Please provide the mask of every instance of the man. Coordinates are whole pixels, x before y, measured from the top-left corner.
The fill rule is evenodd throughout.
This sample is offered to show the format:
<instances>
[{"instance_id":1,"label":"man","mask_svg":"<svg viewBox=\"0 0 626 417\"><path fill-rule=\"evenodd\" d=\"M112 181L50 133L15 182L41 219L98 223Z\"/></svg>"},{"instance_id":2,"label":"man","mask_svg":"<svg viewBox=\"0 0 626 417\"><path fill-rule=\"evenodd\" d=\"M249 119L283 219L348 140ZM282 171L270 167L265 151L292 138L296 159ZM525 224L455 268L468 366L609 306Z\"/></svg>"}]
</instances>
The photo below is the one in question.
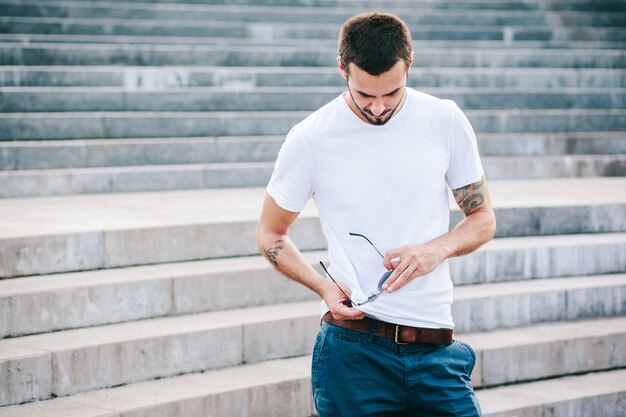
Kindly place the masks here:
<instances>
[{"instance_id":1,"label":"man","mask_svg":"<svg viewBox=\"0 0 626 417\"><path fill-rule=\"evenodd\" d=\"M473 132L469 122L453 101L439 99L406 87L409 69L413 61L409 29L396 15L366 12L350 19L342 26L339 38L338 69L346 81L347 91L293 127L282 147L269 185L257 231L258 247L280 272L312 289L322 297L322 325L316 341L312 362L312 381L315 403L319 416L480 416L480 410L469 378L475 362L475 354L469 345L452 339L452 288L447 259L471 252L493 237L496 223ZM327 241L330 264L327 278L320 275L303 257L288 235L289 228L310 198L314 198ZM448 185L466 217L449 233Z\"/></svg>"}]
</instances>

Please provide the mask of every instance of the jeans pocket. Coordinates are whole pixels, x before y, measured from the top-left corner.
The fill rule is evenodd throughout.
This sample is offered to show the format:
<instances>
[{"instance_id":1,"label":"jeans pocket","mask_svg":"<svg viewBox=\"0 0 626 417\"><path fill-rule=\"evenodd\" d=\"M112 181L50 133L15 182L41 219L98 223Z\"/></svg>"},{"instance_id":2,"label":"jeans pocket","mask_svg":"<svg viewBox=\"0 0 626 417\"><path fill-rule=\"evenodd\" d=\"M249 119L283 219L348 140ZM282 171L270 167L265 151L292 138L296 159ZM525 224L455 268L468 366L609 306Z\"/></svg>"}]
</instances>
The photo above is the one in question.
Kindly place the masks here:
<instances>
[{"instance_id":1,"label":"jeans pocket","mask_svg":"<svg viewBox=\"0 0 626 417\"><path fill-rule=\"evenodd\" d=\"M311 374L311 381L314 392L316 388L317 375L317 371L319 363L319 359L321 355L325 342L327 331L323 326L319 331L317 335L312 357Z\"/></svg>"},{"instance_id":2,"label":"jeans pocket","mask_svg":"<svg viewBox=\"0 0 626 417\"><path fill-rule=\"evenodd\" d=\"M469 354L470 358L468 365L468 376L470 376L473 370L476 363L476 354L473 348L468 344L459 340L455 340L459 345L463 346L464 350Z\"/></svg>"},{"instance_id":3,"label":"jeans pocket","mask_svg":"<svg viewBox=\"0 0 626 417\"><path fill-rule=\"evenodd\" d=\"M361 342L363 338L362 334L353 333L347 332L339 332L334 334L335 337L343 341L355 343L359 343Z\"/></svg>"}]
</instances>

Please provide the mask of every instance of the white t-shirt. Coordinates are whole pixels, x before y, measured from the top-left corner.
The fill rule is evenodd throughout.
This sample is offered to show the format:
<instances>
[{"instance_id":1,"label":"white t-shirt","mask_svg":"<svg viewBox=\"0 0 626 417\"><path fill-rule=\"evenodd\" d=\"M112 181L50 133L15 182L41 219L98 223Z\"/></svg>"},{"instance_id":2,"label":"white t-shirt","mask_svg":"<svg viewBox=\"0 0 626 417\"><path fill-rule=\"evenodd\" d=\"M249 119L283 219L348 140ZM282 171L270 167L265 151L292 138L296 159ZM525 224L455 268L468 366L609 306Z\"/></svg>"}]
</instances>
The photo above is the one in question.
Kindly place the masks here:
<instances>
[{"instance_id":1,"label":"white t-shirt","mask_svg":"<svg viewBox=\"0 0 626 417\"><path fill-rule=\"evenodd\" d=\"M440 99L407 87L407 97L402 108L382 127L363 122L348 106L341 95L312 114L292 128L279 153L267 191L280 207L293 212L300 212L310 198L314 199L327 242L330 261L329 273L338 281L344 282L352 291L352 299L357 303L365 300L376 288L381 275L386 271L381 257L364 238L349 236L350 232L365 235L383 253L403 245L425 243L449 231L449 203L447 186L454 189L479 181L484 173L477 148L475 134L469 122L454 101ZM430 328L454 328L451 311L453 287L447 259L431 273L413 280L403 288L392 293L384 292L374 301L359 307L368 316L391 323ZM329 310L322 301L321 315Z\"/></svg>"}]
</instances>

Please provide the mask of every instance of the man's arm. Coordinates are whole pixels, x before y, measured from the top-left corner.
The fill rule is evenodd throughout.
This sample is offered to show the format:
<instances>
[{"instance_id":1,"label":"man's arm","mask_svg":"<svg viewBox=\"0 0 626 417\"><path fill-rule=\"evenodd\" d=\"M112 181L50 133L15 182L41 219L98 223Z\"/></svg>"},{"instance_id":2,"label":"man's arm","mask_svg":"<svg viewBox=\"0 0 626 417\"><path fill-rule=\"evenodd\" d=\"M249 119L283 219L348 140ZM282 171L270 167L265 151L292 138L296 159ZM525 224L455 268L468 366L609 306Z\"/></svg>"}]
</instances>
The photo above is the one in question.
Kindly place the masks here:
<instances>
[{"instance_id":1,"label":"man's arm","mask_svg":"<svg viewBox=\"0 0 626 417\"><path fill-rule=\"evenodd\" d=\"M397 291L413 279L431 272L445 259L470 253L494 237L496 226L496 219L490 199L488 187L486 180L483 176L478 182L453 190L454 198L466 217L455 226L453 230L427 243L418 245L408 245L388 251L385 256L384 264L387 269L396 268L382 287L389 292ZM400 262L391 262L391 258L400 257Z\"/></svg>"},{"instance_id":2,"label":"man's arm","mask_svg":"<svg viewBox=\"0 0 626 417\"><path fill-rule=\"evenodd\" d=\"M322 297L328 306L335 319L362 319L365 315L360 311L342 304L347 300L334 283L323 278L304 258L299 250L288 236L288 230L297 217L299 213L288 211L280 207L270 195L266 195L257 230L257 244L261 253L271 262L278 271L290 278L308 287ZM349 288L343 288L349 294Z\"/></svg>"}]
</instances>

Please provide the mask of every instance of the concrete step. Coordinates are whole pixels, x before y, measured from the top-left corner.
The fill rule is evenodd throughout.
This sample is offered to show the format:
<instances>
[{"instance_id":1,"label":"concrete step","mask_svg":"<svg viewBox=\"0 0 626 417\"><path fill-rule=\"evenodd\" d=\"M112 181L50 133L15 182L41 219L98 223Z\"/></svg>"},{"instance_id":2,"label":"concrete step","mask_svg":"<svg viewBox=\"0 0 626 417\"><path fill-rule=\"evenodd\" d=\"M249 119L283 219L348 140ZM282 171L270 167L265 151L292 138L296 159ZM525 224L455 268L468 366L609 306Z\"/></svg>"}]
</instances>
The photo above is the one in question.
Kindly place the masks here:
<instances>
[{"instance_id":1,"label":"concrete step","mask_svg":"<svg viewBox=\"0 0 626 417\"><path fill-rule=\"evenodd\" d=\"M5 34L79 35L133 36L188 37L245 38L249 40L324 39L336 40L340 27L335 23L298 24L278 22L263 23L210 21L125 19L46 17L0 16L0 31ZM484 25L479 27L472 25L452 25L448 26L422 24L411 29L413 41L428 40L477 40L526 41L624 41L626 38L621 27L566 27L553 25L539 26L520 26Z\"/></svg>"},{"instance_id":2,"label":"concrete step","mask_svg":"<svg viewBox=\"0 0 626 417\"><path fill-rule=\"evenodd\" d=\"M172 165L149 165L120 167L49 169L10 171L0 171L0 198L16 198L81 194L185 190L219 188L262 187L268 183L274 166L274 162L238 162L236 163L219 163ZM483 157L482 161L486 177L495 180L546 179L551 178L614 176L626 176L626 154L610 155L506 156Z\"/></svg>"},{"instance_id":3,"label":"concrete step","mask_svg":"<svg viewBox=\"0 0 626 417\"><path fill-rule=\"evenodd\" d=\"M605 0L601 2L585 0L555 1L546 2L541 0L505 1L482 0L441 2L433 0L359 0L357 4L363 8L413 7L417 6L421 9L448 10L514 10L577 11L626 11L626 6L622 0ZM354 0L151 0L152 3L170 3L232 5L263 6L296 6L319 7L351 7L355 6ZM137 0L108 0L111 2L132 3Z\"/></svg>"},{"instance_id":4,"label":"concrete step","mask_svg":"<svg viewBox=\"0 0 626 417\"><path fill-rule=\"evenodd\" d=\"M0 416L7 417L45 416L50 417L101 417L141 415L159 415L171 417L220 416L268 416L272 415L309 417L314 413L309 375L310 357L299 357L219 370L167 378L45 401L20 406L0 408Z\"/></svg>"},{"instance_id":5,"label":"concrete step","mask_svg":"<svg viewBox=\"0 0 626 417\"><path fill-rule=\"evenodd\" d=\"M148 320L1 340L0 345L10 352L2 357L3 368L14 370L9 386L29 388L25 378L32 378L31 386L40 392L35 398L44 399L54 396L64 396L86 391L185 373L224 368L271 359L302 355L310 352L319 324L319 301L297 303ZM40 365L47 362L47 372L37 376L16 370L21 364L24 371ZM9 394L9 398L2 401L2 405L14 404L28 399L20 396L19 391L14 393L3 391L4 395Z\"/></svg>"},{"instance_id":6,"label":"concrete step","mask_svg":"<svg viewBox=\"0 0 626 417\"><path fill-rule=\"evenodd\" d=\"M558 0L547 3L540 0L505 1L481 0L461 1L457 0L442 4L434 0L379 0L375 2L371 0L359 0L358 5L365 7L372 5L377 5L381 7L401 7L418 6L422 9L437 10L459 9L478 10L508 10L512 11L519 10L560 10L583 11L626 11L626 6L620 0L609 0L601 2L597 2L586 0L574 0L570 1ZM356 5L354 0L235 0L231 1L219 0L151 0L147 3L155 4L162 3L193 5L195 4L212 5L269 6L316 7L348 7ZM126 5L137 3L146 3L146 0L109 0L109 3L116 2Z\"/></svg>"},{"instance_id":7,"label":"concrete step","mask_svg":"<svg viewBox=\"0 0 626 417\"><path fill-rule=\"evenodd\" d=\"M345 87L315 87L190 87L132 91L119 87L0 87L0 112L19 112L144 111L313 111L331 101L344 91ZM464 110L537 109L626 109L626 88L599 89L595 88L587 89L543 88L539 89L517 88L504 89L500 88L423 88L423 92L440 98L453 100Z\"/></svg>"},{"instance_id":8,"label":"concrete step","mask_svg":"<svg viewBox=\"0 0 626 417\"><path fill-rule=\"evenodd\" d=\"M241 365L307 354L311 351L319 324L319 303L314 301L168 318L164 318L1 340L3 367L10 371L9 391L3 391L2 405L12 405L28 401L62 397L82 392L193 372L229 368ZM508 294L505 289L501 294L488 297L474 297L473 301L486 303L487 307L501 308L498 302L525 300L524 313L502 310L507 317L526 315L522 320L514 320L509 326L527 326L547 321L552 323L518 329L498 330L487 325L494 313L480 321L491 332L465 335L470 330L457 323L455 333L472 344L477 354L477 363L473 375L475 386L490 386L626 366L626 317L608 318L612 315L624 314L624 307L616 308L626 297L626 275L612 285L602 277L551 280L550 284L561 283L551 291L534 290L527 294ZM596 295L596 311L589 316L581 297ZM586 289L567 289L566 284L583 285L582 281L606 281L586 284ZM590 321L558 324L554 321L575 320L582 318L595 318ZM528 302L531 297L546 308L538 310ZM572 299L566 309L556 297ZM613 290L612 299L598 300ZM461 309L470 301L458 300ZM473 325L474 331L482 330L479 325ZM505 287L509 284L499 284L492 287ZM111 363L121 364L112 368Z\"/></svg>"},{"instance_id":9,"label":"concrete step","mask_svg":"<svg viewBox=\"0 0 626 417\"><path fill-rule=\"evenodd\" d=\"M158 317L318 299L316 295L305 287L283 277L261 256L132 267L0 280L0 311L3 317L12 317L0 324L0 338L11 337ZM465 285L581 275L590 275L626 272L626 233L603 234L592 234L511 238L496 238L474 253L449 260L452 278L456 286ZM325 252L304 252L305 258L319 271L319 260L329 261Z\"/></svg>"},{"instance_id":10,"label":"concrete step","mask_svg":"<svg viewBox=\"0 0 626 417\"><path fill-rule=\"evenodd\" d=\"M543 135L539 133L535 134L479 134L477 138L480 154L486 156L530 156L575 154L573 155L588 154L621 154L626 153L626 141L618 132L562 132Z\"/></svg>"},{"instance_id":11,"label":"concrete step","mask_svg":"<svg viewBox=\"0 0 626 417\"><path fill-rule=\"evenodd\" d=\"M297 123L303 120L310 112L301 111L225 112L200 112L182 111L178 112L116 112L0 113L0 141L64 139L147 137L246 136L253 135L284 135ZM516 109L512 110L468 110L464 111L477 133L554 133L572 131L586 132L601 131L626 131L626 109Z\"/></svg>"},{"instance_id":12,"label":"concrete step","mask_svg":"<svg viewBox=\"0 0 626 417\"><path fill-rule=\"evenodd\" d=\"M273 162L247 162L241 163L188 164L182 165L141 166L102 168L83 168L44 170L0 171L0 198L15 198L45 196L83 194L186 190L218 188L259 187L268 184L273 168ZM600 162L593 165L598 165L600 170L611 169L622 165L621 160L626 157L603 157L605 163ZM588 161L581 164L587 165Z\"/></svg>"},{"instance_id":13,"label":"concrete step","mask_svg":"<svg viewBox=\"0 0 626 417\"><path fill-rule=\"evenodd\" d=\"M315 413L311 396L310 373L310 357L306 356L242 366L235 368L181 376L91 392L73 396L0 409L0 417L26 417L44 415L51 417L104 417L145 413L175 417L188 417L202 415L268 416L272 415L308 417ZM624 411L622 399L626 393L626 370L614 370L488 389L478 390L477 395L485 417L502 417L514 415L543 416L549 411L556 416L571 416L582 410L589 411L589 416L620 416ZM282 400L275 403L275 397Z\"/></svg>"},{"instance_id":14,"label":"concrete step","mask_svg":"<svg viewBox=\"0 0 626 417\"><path fill-rule=\"evenodd\" d=\"M95 16L103 18L124 18L180 20L267 22L316 23L330 23L341 24L349 17L361 11L361 7L302 7L184 4L161 4L157 7L149 3L126 3L99 1L81 1L23 0L18 4L6 0L2 0L2 15L9 16L55 17L89 18ZM521 10L514 11L472 10L436 10L425 8L407 7L389 7L385 10L398 14L410 26L419 26L425 24L454 25L546 25L559 24L569 26L626 26L626 13L622 11L602 12L543 11Z\"/></svg>"},{"instance_id":15,"label":"concrete step","mask_svg":"<svg viewBox=\"0 0 626 417\"><path fill-rule=\"evenodd\" d=\"M305 47L314 43L318 47L334 47L337 40L329 39L294 38L278 39L258 37L253 38L213 37L159 36L97 35L50 35L28 34L14 34L4 35L0 34L0 41L4 44L28 44L32 43L42 45L50 44L55 45L61 45L66 43L95 45L100 44L131 46L137 44L149 45L216 46L246 47L253 46L258 48L283 47ZM444 39L428 40L417 40L413 42L413 47L417 49L430 48L459 48L466 49L470 48L487 50L504 48L525 50L532 49L566 50L575 51L581 49L596 49L615 50L624 49L626 41L622 40L613 41L591 40L576 41L564 40L509 40L507 35L507 39L487 40L457 40ZM458 35L461 39L463 34Z\"/></svg>"},{"instance_id":16,"label":"concrete step","mask_svg":"<svg viewBox=\"0 0 626 417\"><path fill-rule=\"evenodd\" d=\"M311 45L301 46L209 45L196 44L185 45L86 43L59 43L33 42L26 44L15 42L1 42L0 47L0 65L143 65L158 66L179 65L244 66L328 66L336 61L336 47ZM464 48L422 48L414 60L414 67L488 67L607 68L626 68L626 52L622 49L541 49L511 48L503 44L501 48L472 49Z\"/></svg>"},{"instance_id":17,"label":"concrete step","mask_svg":"<svg viewBox=\"0 0 626 417\"><path fill-rule=\"evenodd\" d=\"M310 373L310 357L306 356L241 366L234 368L180 376L90 392L73 396L0 409L0 417L28 417L36 415L45 415L51 417L104 417L145 413L175 417L188 417L202 415L268 416L272 415L308 417L315 413L311 396ZM556 416L570 416L581 410L588 411L590 416L620 416L624 411L622 399L626 393L626 370L613 370L542 381L532 382L503 387L478 390L477 395L485 417L502 417L514 415L544 416L548 410ZM276 403L275 398L282 399Z\"/></svg>"},{"instance_id":18,"label":"concrete step","mask_svg":"<svg viewBox=\"0 0 626 417\"><path fill-rule=\"evenodd\" d=\"M257 256L229 259L223 259L111 269L5 280L0 280L0 304L3 317L12 317L11 321L4 321L0 330L0 338L18 336L168 316L223 310L239 309L274 304L318 300L317 296L305 287L287 279L274 270L264 258ZM319 260L329 260L324 252L305 252L305 256L319 269ZM603 248L612 252L621 253L620 242L612 242L609 235Z\"/></svg>"},{"instance_id":19,"label":"concrete step","mask_svg":"<svg viewBox=\"0 0 626 417\"><path fill-rule=\"evenodd\" d=\"M477 355L477 364L472 374L472 381L475 387L482 389L499 385L516 383L564 375L619 368L626 366L626 350L621 347L626 341L626 317L602 319L543 324L526 327L460 335L460 339L474 347Z\"/></svg>"},{"instance_id":20,"label":"concrete step","mask_svg":"<svg viewBox=\"0 0 626 417\"><path fill-rule=\"evenodd\" d=\"M485 417L503 417L519 415L523 413L528 416L543 416L547 415L562 416L584 415L595 416L617 416L626 414L623 399L625 395L624 382L626 371L622 370L612 371L516 385L481 391L477 393Z\"/></svg>"},{"instance_id":21,"label":"concrete step","mask_svg":"<svg viewBox=\"0 0 626 417\"><path fill-rule=\"evenodd\" d=\"M460 332L475 332L523 326L537 323L557 321L568 321L586 318L622 316L626 314L626 274L607 275L539 280L533 280L529 289L529 282L519 281L490 284L472 285L455 288L453 315L456 329Z\"/></svg>"},{"instance_id":22,"label":"concrete step","mask_svg":"<svg viewBox=\"0 0 626 417\"><path fill-rule=\"evenodd\" d=\"M0 142L0 171L50 169L113 167L151 165L170 165L274 161L284 140L284 136L241 136L236 137L156 138L140 139L132 138L110 139L88 139L41 141L20 141ZM541 134L478 134L477 141L481 157L498 156L533 156L626 154L626 135L619 132L565 132Z\"/></svg>"},{"instance_id":23,"label":"concrete step","mask_svg":"<svg viewBox=\"0 0 626 417\"><path fill-rule=\"evenodd\" d=\"M626 153L616 155L590 155L556 156L531 156L527 157L511 156L485 157L483 161L485 173L487 178L506 180L577 177L612 176L626 176Z\"/></svg>"},{"instance_id":24,"label":"concrete step","mask_svg":"<svg viewBox=\"0 0 626 417\"><path fill-rule=\"evenodd\" d=\"M262 188L162 192L29 198L4 200L0 206L0 252L16 254L4 259L0 267L0 277L6 278L31 275L216 258L259 254L254 238L258 217L265 192ZM626 232L626 194L615 192L626 187L625 178L583 178L521 181L490 181L491 196L498 220L497 237L533 236L606 232ZM321 250L326 246L312 201L303 211L292 230L291 236L302 250ZM461 214L450 194L451 226L461 221Z\"/></svg>"},{"instance_id":25,"label":"concrete step","mask_svg":"<svg viewBox=\"0 0 626 417\"><path fill-rule=\"evenodd\" d=\"M240 136L236 137L160 138L140 139L133 138L55 141L28 141L0 142L0 170L76 168L89 168L123 166L196 164L210 163L259 162L274 161L285 138L284 136ZM605 139L597 138L595 149L622 149L621 144L626 142L615 133L609 133Z\"/></svg>"},{"instance_id":26,"label":"concrete step","mask_svg":"<svg viewBox=\"0 0 626 417\"><path fill-rule=\"evenodd\" d=\"M0 85L10 87L47 86L120 87L134 90L185 87L266 87L289 86L293 87L326 86L344 87L345 83L335 67L139 67L114 66L110 67L87 66L2 66L0 70ZM626 88L626 76L624 71L613 69L563 68L557 69L541 68L429 68L412 67L408 84L417 89L433 87L481 88Z\"/></svg>"}]
</instances>

